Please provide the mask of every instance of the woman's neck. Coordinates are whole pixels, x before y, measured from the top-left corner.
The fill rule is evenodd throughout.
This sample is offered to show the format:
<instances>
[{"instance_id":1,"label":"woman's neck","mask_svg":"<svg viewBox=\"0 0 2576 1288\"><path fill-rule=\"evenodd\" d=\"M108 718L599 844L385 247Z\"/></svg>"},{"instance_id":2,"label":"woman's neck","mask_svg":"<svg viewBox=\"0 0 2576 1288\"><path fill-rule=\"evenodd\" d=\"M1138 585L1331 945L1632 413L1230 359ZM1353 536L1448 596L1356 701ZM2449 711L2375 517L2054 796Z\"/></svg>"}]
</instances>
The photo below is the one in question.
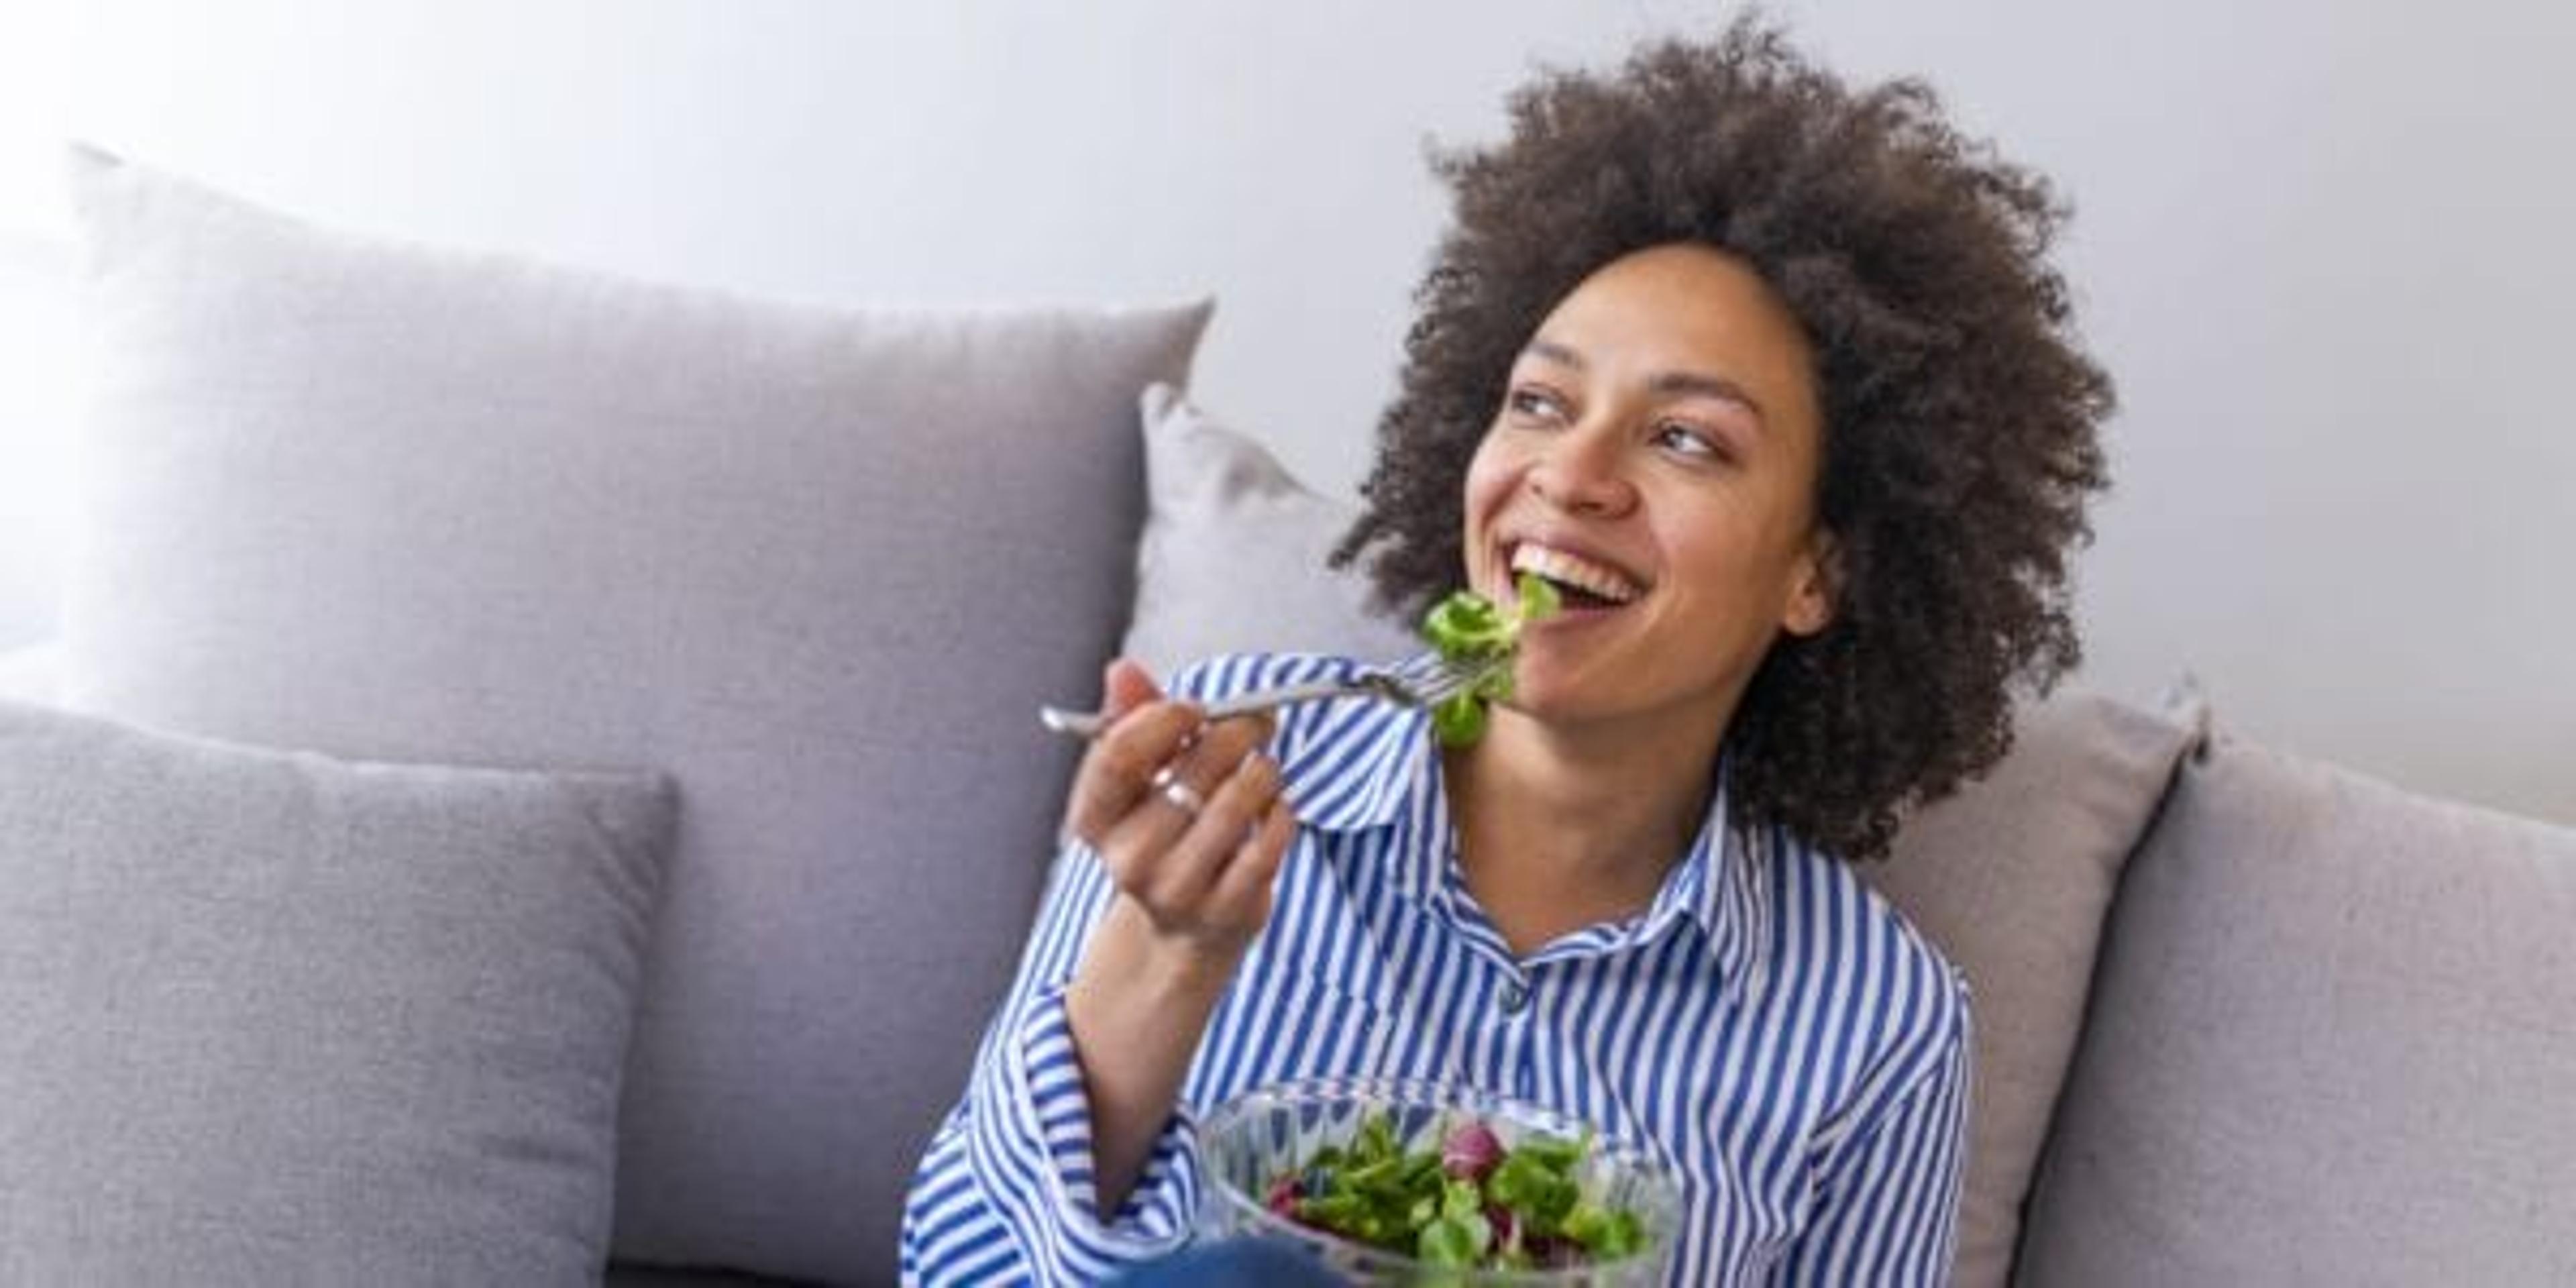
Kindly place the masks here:
<instances>
[{"instance_id":1,"label":"woman's neck","mask_svg":"<svg viewBox=\"0 0 2576 1288\"><path fill-rule=\"evenodd\" d=\"M1557 728L1499 709L1485 738L1445 756L1447 792L1469 890L1517 953L1525 954L1568 932L1643 912L1702 826L1714 785L1715 736L1640 737L1634 730Z\"/></svg>"}]
</instances>

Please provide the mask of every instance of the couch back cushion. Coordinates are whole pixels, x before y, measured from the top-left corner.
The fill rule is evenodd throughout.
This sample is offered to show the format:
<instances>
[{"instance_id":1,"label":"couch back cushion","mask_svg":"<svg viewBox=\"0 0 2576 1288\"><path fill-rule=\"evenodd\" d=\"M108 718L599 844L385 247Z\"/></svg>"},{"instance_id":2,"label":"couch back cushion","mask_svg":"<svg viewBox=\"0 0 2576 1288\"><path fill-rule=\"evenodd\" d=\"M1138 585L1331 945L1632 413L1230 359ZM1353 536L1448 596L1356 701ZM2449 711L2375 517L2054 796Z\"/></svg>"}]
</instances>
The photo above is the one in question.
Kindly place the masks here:
<instances>
[{"instance_id":1,"label":"couch back cushion","mask_svg":"<svg viewBox=\"0 0 2576 1288\"><path fill-rule=\"evenodd\" d=\"M1088 698L1124 619L1142 507L1136 400L1149 383L1184 380L1207 309L855 314L779 305L330 234L112 158L86 153L73 167L101 336L84 550L67 590L63 696L75 705L224 737L380 758L656 764L676 776L686 801L624 1104L616 1241L625 1256L867 1283L892 1279L900 1198L911 1164L955 1090L1035 904L1073 749L1035 724L1038 704Z\"/></svg>"},{"instance_id":2,"label":"couch back cushion","mask_svg":"<svg viewBox=\"0 0 2576 1288\"><path fill-rule=\"evenodd\" d=\"M2109 925L2090 1018L2031 1205L2020 1283L2098 1288L2169 1284L2384 1283L2564 1284L2576 1281L2576 939L2576 832L2428 799L2336 769L2223 738L2183 770L2168 808L2130 868Z\"/></svg>"}]
</instances>

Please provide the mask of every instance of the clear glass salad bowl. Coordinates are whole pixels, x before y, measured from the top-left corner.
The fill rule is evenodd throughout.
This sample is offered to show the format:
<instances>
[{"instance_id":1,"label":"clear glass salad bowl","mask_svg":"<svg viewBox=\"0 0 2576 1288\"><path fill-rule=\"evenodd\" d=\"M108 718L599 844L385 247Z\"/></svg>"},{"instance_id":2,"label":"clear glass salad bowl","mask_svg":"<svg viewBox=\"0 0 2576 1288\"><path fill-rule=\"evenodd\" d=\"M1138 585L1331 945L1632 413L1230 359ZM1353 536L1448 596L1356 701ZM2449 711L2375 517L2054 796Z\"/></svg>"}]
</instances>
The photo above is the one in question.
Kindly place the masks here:
<instances>
[{"instance_id":1,"label":"clear glass salad bowl","mask_svg":"<svg viewBox=\"0 0 2576 1288\"><path fill-rule=\"evenodd\" d=\"M1194 1229L1198 1242L1257 1237L1298 1247L1353 1284L1369 1285L1549 1286L1642 1286L1663 1284L1681 1204L1677 1181L1659 1158L1595 1134L1572 1174L1584 1199L1596 1205L1635 1212L1643 1232L1641 1251L1615 1260L1551 1269L1447 1269L1304 1225L1272 1211L1266 1201L1274 1182L1302 1167L1327 1145L1349 1146L1371 1114L1387 1114L1397 1140L1407 1152L1439 1151L1452 1128L1481 1120L1510 1151L1535 1134L1570 1142L1586 1135L1583 1122L1534 1104L1460 1087L1398 1079L1330 1078L1283 1083L1247 1092L1214 1108L1199 1125L1204 1194Z\"/></svg>"}]
</instances>

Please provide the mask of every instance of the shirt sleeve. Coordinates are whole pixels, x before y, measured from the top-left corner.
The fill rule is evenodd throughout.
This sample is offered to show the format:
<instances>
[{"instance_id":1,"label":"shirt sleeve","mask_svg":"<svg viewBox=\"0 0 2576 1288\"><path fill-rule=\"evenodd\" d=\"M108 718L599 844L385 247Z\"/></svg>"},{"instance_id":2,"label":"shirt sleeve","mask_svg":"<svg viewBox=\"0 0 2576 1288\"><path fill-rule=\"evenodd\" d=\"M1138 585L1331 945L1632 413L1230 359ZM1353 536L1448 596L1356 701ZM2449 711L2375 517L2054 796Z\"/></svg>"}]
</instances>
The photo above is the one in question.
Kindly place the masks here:
<instances>
[{"instance_id":1,"label":"shirt sleeve","mask_svg":"<svg viewBox=\"0 0 2576 1288\"><path fill-rule=\"evenodd\" d=\"M1972 1076L1973 1029L1965 983L1952 975L1946 1028L1926 1053L1928 1059L1904 1090L1852 1131L1822 1174L1809 1225L1781 1263L1773 1282L1784 1285L1945 1285L1951 1280Z\"/></svg>"},{"instance_id":2,"label":"shirt sleeve","mask_svg":"<svg viewBox=\"0 0 2576 1288\"><path fill-rule=\"evenodd\" d=\"M1154 1144L1136 1186L1118 1212L1103 1221L1097 1209L1089 1102L1067 1020L1063 995L1091 931L1107 906L1113 887L1096 853L1074 840L1063 851L1010 993L982 1039L966 1090L941 1124L916 1171L901 1226L900 1272L905 1285L1096 1283L1126 1264L1169 1253L1186 1240L1199 1193L1194 1122L1179 1108Z\"/></svg>"}]
</instances>

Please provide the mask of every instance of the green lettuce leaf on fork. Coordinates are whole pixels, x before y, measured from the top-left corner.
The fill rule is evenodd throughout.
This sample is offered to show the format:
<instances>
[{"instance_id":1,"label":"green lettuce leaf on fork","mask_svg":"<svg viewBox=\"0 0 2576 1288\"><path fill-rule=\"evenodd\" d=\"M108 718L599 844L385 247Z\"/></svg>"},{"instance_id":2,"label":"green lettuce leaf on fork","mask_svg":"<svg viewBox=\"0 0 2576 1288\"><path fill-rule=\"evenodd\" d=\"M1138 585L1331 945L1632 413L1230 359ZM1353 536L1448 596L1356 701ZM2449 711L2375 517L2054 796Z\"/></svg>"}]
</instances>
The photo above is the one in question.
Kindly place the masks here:
<instances>
[{"instance_id":1,"label":"green lettuce leaf on fork","mask_svg":"<svg viewBox=\"0 0 2576 1288\"><path fill-rule=\"evenodd\" d=\"M1554 586L1533 574L1523 573L1516 580L1516 601L1507 608L1472 590L1457 590L1434 606L1423 620L1422 635L1446 661L1471 673L1473 679L1457 693L1432 709L1433 729L1445 747L1464 747L1480 739L1488 723L1490 702L1509 699L1513 690L1513 665L1522 629L1557 612L1561 602Z\"/></svg>"}]
</instances>

